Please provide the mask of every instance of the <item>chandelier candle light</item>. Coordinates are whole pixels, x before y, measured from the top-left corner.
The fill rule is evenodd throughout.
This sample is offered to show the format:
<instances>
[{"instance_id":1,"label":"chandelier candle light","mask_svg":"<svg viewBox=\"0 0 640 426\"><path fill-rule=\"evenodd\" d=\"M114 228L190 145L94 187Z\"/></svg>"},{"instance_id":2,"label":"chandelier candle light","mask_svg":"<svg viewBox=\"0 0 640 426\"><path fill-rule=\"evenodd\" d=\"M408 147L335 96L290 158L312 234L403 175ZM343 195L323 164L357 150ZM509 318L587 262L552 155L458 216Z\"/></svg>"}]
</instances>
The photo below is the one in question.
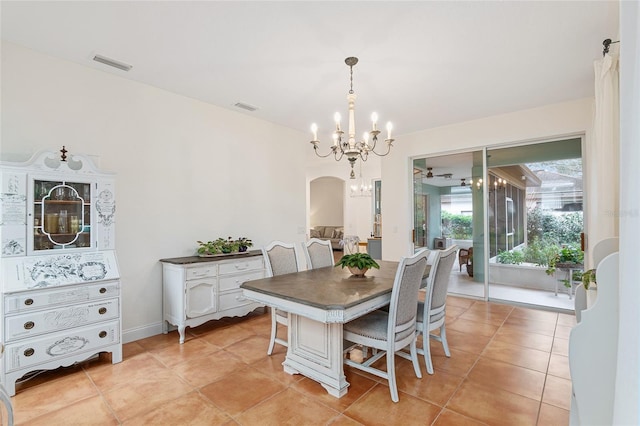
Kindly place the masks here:
<instances>
[{"instance_id":1,"label":"chandelier candle light","mask_svg":"<svg viewBox=\"0 0 640 426\"><path fill-rule=\"evenodd\" d=\"M372 130L368 132L364 132L362 140L356 142L355 129L355 102L356 96L353 90L353 68L358 62L358 58L354 57L347 57L344 62L350 67L350 89L347 96L349 113L348 138L343 140L344 131L341 128L341 118L340 114L336 112L335 117L336 129L333 134L333 144L327 154L323 155L318 152L319 141L317 136L318 128L314 122L311 127L313 135L313 139L310 143L313 145L316 155L323 158L333 154L336 161L341 160L345 155L351 166L350 179L355 179L354 164L359 157L362 161L366 161L370 152L380 157L389 154L394 139L391 138L391 134L392 126L391 122L387 122L387 139L385 140L388 150L384 153L379 153L375 151L378 138L379 130L377 130L377 123L378 117L375 112L371 115L372 121ZM368 144L371 137L372 143Z\"/></svg>"}]
</instances>

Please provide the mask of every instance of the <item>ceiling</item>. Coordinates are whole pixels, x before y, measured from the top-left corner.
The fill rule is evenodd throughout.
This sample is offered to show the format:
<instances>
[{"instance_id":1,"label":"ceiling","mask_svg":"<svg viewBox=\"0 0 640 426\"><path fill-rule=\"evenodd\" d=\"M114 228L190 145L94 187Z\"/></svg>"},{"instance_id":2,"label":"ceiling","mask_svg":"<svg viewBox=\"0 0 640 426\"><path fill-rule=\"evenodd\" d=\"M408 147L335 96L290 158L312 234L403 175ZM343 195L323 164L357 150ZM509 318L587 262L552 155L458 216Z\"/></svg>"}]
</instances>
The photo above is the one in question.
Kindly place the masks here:
<instances>
[{"instance_id":1,"label":"ceiling","mask_svg":"<svg viewBox=\"0 0 640 426\"><path fill-rule=\"evenodd\" d=\"M353 69L353 88L356 94L357 132L367 130L370 112L377 111L382 125L389 120L394 122L394 133L401 135L425 129L548 104L593 96L593 61L602 55L602 41L618 35L618 1L532 1L327 2L157 1L60 2L1 1L2 39L60 58L309 133L311 122L319 124L319 140L328 142L336 110L347 115L346 95L349 88L349 70L343 59L356 55L360 61ZM134 66L128 73L91 60L96 53ZM251 113L234 106L239 101L259 108Z\"/></svg>"}]
</instances>

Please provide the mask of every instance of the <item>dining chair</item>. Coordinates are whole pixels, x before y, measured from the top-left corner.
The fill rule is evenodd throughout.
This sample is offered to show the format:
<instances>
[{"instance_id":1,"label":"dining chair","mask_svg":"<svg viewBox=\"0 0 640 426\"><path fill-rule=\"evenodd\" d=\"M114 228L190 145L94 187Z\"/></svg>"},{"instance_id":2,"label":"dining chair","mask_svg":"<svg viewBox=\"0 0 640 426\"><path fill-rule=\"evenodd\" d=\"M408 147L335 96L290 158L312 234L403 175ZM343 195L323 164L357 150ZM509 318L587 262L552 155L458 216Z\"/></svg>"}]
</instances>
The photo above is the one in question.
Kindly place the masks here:
<instances>
[{"instance_id":1,"label":"dining chair","mask_svg":"<svg viewBox=\"0 0 640 426\"><path fill-rule=\"evenodd\" d=\"M296 253L295 244L286 243L279 241L275 241L262 248L263 257L265 262L267 277L271 277L281 275L298 272L297 258ZM276 343L286 347L288 346L287 341L277 337L277 331L278 323L288 327L288 312L278 309L274 307L270 307L271 313L271 332L270 341L267 354L271 355Z\"/></svg>"},{"instance_id":2,"label":"dining chair","mask_svg":"<svg viewBox=\"0 0 640 426\"><path fill-rule=\"evenodd\" d=\"M436 251L426 283L425 302L418 301L417 314L417 324L418 334L422 334L422 348L417 349L418 353L423 354L428 374L434 373L431 357L430 346L430 339L436 340L442 343L446 357L450 357L450 353L446 337L445 320L446 318L445 313L447 292L453 266L456 258L457 246L454 245L444 250ZM430 334L430 332L437 329L441 329L439 335Z\"/></svg>"},{"instance_id":3,"label":"dining chair","mask_svg":"<svg viewBox=\"0 0 640 426\"><path fill-rule=\"evenodd\" d=\"M303 246L308 269L315 269L325 267L334 266L334 261L333 252L331 242L327 240L323 240L315 238L310 238Z\"/></svg>"},{"instance_id":4,"label":"dining chair","mask_svg":"<svg viewBox=\"0 0 640 426\"><path fill-rule=\"evenodd\" d=\"M399 402L395 373L395 353L405 357L409 357L400 350L409 346L410 350L410 357L417 377L422 378L416 348L416 340L417 336L416 323L417 314L415 308L418 298L418 293L427 263L428 252L421 251L410 257L402 258L396 272L392 290L389 311L377 310L344 324L343 329L343 336L345 340L354 344L350 346L360 345L378 350L374 355L360 363L354 361L348 358L344 359L344 364L388 380L392 402ZM371 366L386 354L386 372Z\"/></svg>"}]
</instances>

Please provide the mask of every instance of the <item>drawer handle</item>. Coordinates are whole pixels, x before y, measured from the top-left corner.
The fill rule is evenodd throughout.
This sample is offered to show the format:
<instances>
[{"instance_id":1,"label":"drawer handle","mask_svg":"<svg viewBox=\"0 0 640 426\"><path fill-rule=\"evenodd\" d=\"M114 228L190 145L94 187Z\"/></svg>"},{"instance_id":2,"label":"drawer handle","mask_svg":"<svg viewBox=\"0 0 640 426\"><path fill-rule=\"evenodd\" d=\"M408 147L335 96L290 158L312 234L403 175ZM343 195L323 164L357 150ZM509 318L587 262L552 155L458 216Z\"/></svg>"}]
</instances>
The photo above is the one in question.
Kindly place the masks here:
<instances>
[{"instance_id":1,"label":"drawer handle","mask_svg":"<svg viewBox=\"0 0 640 426\"><path fill-rule=\"evenodd\" d=\"M35 352L36 351L32 348L29 348L24 351L24 355L25 357L29 357L33 355Z\"/></svg>"},{"instance_id":2,"label":"drawer handle","mask_svg":"<svg viewBox=\"0 0 640 426\"><path fill-rule=\"evenodd\" d=\"M34 302L34 300L30 298L24 301L24 304L28 306L33 304Z\"/></svg>"},{"instance_id":3,"label":"drawer handle","mask_svg":"<svg viewBox=\"0 0 640 426\"><path fill-rule=\"evenodd\" d=\"M24 323L24 328L28 330L32 329L35 325L36 324L32 321L27 321L29 322Z\"/></svg>"},{"instance_id":4,"label":"drawer handle","mask_svg":"<svg viewBox=\"0 0 640 426\"><path fill-rule=\"evenodd\" d=\"M100 288L99 292L102 294L106 293L107 289L103 287L101 288Z\"/></svg>"},{"instance_id":5,"label":"drawer handle","mask_svg":"<svg viewBox=\"0 0 640 426\"><path fill-rule=\"evenodd\" d=\"M107 312L107 308L103 307L101 307L98 311L99 314L102 315L106 313Z\"/></svg>"},{"instance_id":6,"label":"drawer handle","mask_svg":"<svg viewBox=\"0 0 640 426\"><path fill-rule=\"evenodd\" d=\"M99 333L99 337L102 338L106 337L107 336L107 332L106 331L102 331Z\"/></svg>"},{"instance_id":7,"label":"drawer handle","mask_svg":"<svg viewBox=\"0 0 640 426\"><path fill-rule=\"evenodd\" d=\"M211 270L206 270L204 271L200 271L194 272L193 276L202 276L209 275L210 271Z\"/></svg>"}]
</instances>

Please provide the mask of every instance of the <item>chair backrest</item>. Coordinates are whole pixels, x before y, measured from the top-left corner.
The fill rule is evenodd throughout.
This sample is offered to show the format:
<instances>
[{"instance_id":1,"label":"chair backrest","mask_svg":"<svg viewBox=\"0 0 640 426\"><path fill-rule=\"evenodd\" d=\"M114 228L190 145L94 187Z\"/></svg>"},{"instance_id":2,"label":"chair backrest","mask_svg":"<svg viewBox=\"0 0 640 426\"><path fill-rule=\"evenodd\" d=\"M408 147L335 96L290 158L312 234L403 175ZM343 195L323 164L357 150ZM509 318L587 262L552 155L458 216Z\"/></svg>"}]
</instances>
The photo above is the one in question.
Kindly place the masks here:
<instances>
[{"instance_id":1,"label":"chair backrest","mask_svg":"<svg viewBox=\"0 0 640 426\"><path fill-rule=\"evenodd\" d=\"M334 264L333 252L331 242L327 240L321 240L316 238L312 238L303 245L303 247L307 263L308 269L315 269L325 267L333 266Z\"/></svg>"},{"instance_id":2,"label":"chair backrest","mask_svg":"<svg viewBox=\"0 0 640 426\"><path fill-rule=\"evenodd\" d=\"M607 256L612 253L619 251L619 237L612 237L601 240L593 246L593 268L596 268L601 261Z\"/></svg>"},{"instance_id":3,"label":"chair backrest","mask_svg":"<svg viewBox=\"0 0 640 426\"><path fill-rule=\"evenodd\" d=\"M388 336L390 341L398 342L411 336L416 330L416 320L417 314L416 307L418 300L418 293L427 263L428 250L421 250L410 257L402 258L396 272L389 308ZM390 336L394 336L393 340Z\"/></svg>"},{"instance_id":4,"label":"chair backrest","mask_svg":"<svg viewBox=\"0 0 640 426\"><path fill-rule=\"evenodd\" d=\"M275 241L262 248L263 257L265 262L268 277L298 272L297 258L296 255L295 244L286 243L279 241Z\"/></svg>"},{"instance_id":5,"label":"chair backrest","mask_svg":"<svg viewBox=\"0 0 640 426\"><path fill-rule=\"evenodd\" d=\"M427 299L425 301L425 307L429 305L431 311L437 311L444 307L446 303L447 291L452 269L456 258L457 246L455 245L441 251L436 264L431 267L430 275L433 275L431 289L427 289ZM430 317L425 314L425 320Z\"/></svg>"}]
</instances>

